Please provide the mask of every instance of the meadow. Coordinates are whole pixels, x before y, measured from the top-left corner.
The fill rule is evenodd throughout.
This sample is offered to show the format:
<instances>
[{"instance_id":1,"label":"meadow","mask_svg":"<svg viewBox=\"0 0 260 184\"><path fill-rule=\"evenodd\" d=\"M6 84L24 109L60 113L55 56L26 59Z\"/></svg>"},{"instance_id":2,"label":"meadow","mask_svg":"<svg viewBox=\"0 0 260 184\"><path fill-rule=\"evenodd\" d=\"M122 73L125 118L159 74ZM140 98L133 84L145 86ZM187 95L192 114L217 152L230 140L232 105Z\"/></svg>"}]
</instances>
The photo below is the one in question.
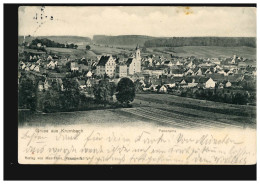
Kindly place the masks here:
<instances>
[{"instance_id":1,"label":"meadow","mask_svg":"<svg viewBox=\"0 0 260 184\"><path fill-rule=\"evenodd\" d=\"M182 47L155 47L147 49L149 50L149 51L154 53L155 54L162 54L167 55L172 54L176 56L182 57L186 57L193 56L200 58L206 58L231 57L235 55L249 59L256 59L256 48L242 46L244 47L229 47L209 46L184 46Z\"/></svg>"},{"instance_id":2,"label":"meadow","mask_svg":"<svg viewBox=\"0 0 260 184\"><path fill-rule=\"evenodd\" d=\"M145 127L149 126L154 127L169 127L193 129L204 128L238 128L242 129L247 127L251 128L255 128L256 124L256 111L255 107L251 106L234 105L221 103L217 103L203 100L192 99L165 94L136 94L136 98L132 104L133 108L123 108L99 110L79 111L74 112L42 113L37 113L30 116L23 122L23 125L28 126L44 126L51 125L56 126L63 125L86 124L98 126L105 126L109 127L114 126L122 126L126 127L130 126L139 127Z\"/></svg>"}]
</instances>

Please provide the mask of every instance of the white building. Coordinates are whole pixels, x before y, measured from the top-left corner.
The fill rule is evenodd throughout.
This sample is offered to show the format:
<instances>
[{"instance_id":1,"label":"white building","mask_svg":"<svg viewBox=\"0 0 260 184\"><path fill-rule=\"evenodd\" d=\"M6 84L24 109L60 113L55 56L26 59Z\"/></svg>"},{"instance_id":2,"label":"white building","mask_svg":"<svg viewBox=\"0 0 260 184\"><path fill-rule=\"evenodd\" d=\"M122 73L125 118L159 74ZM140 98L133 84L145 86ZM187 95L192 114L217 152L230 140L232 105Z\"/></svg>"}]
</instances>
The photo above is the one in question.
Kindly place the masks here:
<instances>
[{"instance_id":1,"label":"white building","mask_svg":"<svg viewBox=\"0 0 260 184\"><path fill-rule=\"evenodd\" d=\"M116 63L112 56L102 56L99 61L96 68L96 74L99 76L107 74L109 77L113 77L115 75Z\"/></svg>"},{"instance_id":2,"label":"white building","mask_svg":"<svg viewBox=\"0 0 260 184\"><path fill-rule=\"evenodd\" d=\"M128 59L126 63L128 72L128 75L133 75L135 73L141 72L141 55L140 50L138 45L136 48L136 49L135 53L133 57Z\"/></svg>"}]
</instances>

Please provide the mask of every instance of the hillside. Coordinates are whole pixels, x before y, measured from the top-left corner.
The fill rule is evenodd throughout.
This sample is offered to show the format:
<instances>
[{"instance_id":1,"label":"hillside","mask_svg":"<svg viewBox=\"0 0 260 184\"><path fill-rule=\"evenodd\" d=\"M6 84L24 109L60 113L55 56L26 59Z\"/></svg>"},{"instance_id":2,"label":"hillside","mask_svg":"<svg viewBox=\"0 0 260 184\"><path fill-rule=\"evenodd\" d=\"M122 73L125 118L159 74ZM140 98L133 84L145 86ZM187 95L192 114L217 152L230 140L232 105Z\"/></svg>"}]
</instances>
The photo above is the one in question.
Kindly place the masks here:
<instances>
[{"instance_id":1,"label":"hillside","mask_svg":"<svg viewBox=\"0 0 260 184\"><path fill-rule=\"evenodd\" d=\"M62 43L60 44L65 44L66 42L71 43L78 44L76 45L81 45L81 43L83 44L87 42L91 42L91 39L88 37L72 36L43 36L33 37L29 37L27 36L25 40L26 42L30 42L36 38L41 39L46 38L55 42ZM21 44L23 42L24 38L23 36L18 36L18 44Z\"/></svg>"},{"instance_id":2,"label":"hillside","mask_svg":"<svg viewBox=\"0 0 260 184\"><path fill-rule=\"evenodd\" d=\"M158 38L147 40L144 44L145 47L171 47L190 46L213 46L230 47L245 46L252 47L256 47L256 38L254 37L174 37L170 38Z\"/></svg>"},{"instance_id":3,"label":"hillside","mask_svg":"<svg viewBox=\"0 0 260 184\"><path fill-rule=\"evenodd\" d=\"M97 44L107 45L120 46L136 46L136 44L140 44L138 45L143 46L146 41L156 38L154 37L138 35L126 35L114 36L98 35L94 35L93 38L93 42Z\"/></svg>"},{"instance_id":4,"label":"hillside","mask_svg":"<svg viewBox=\"0 0 260 184\"><path fill-rule=\"evenodd\" d=\"M147 48L147 52L149 52L149 54L162 55L167 58L171 58L171 54L175 56L183 57L187 57L194 56L198 58L213 58L224 57L228 58L234 56L232 55L236 55L244 58L256 60L256 48L243 46L235 47L230 47L210 46L184 46L182 47L157 47Z\"/></svg>"}]
</instances>

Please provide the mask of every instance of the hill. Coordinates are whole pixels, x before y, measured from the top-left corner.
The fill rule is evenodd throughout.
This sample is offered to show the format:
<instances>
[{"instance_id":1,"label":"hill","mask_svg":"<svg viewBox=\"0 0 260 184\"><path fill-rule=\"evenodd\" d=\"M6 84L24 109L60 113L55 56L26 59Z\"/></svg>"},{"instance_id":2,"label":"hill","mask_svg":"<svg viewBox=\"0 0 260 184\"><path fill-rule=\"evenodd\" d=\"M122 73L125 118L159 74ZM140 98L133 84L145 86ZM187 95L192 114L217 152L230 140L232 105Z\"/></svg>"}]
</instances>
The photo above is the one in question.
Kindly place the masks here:
<instances>
[{"instance_id":1,"label":"hill","mask_svg":"<svg viewBox=\"0 0 260 184\"><path fill-rule=\"evenodd\" d=\"M138 44L141 46L143 46L146 41L156 38L154 37L138 35L126 35L114 36L98 35L94 35L93 38L93 42L97 44L107 45L122 46L135 46Z\"/></svg>"},{"instance_id":2,"label":"hill","mask_svg":"<svg viewBox=\"0 0 260 184\"><path fill-rule=\"evenodd\" d=\"M162 55L167 58L171 58L171 55L182 57L187 57L194 56L198 58L213 58L224 57L228 58L233 56L234 55L245 58L255 60L256 58L256 48L243 46L234 47L230 47L210 46L184 46L182 47L157 47L147 48L147 52L149 52L150 53L146 55L154 54L157 55Z\"/></svg>"},{"instance_id":3,"label":"hill","mask_svg":"<svg viewBox=\"0 0 260 184\"><path fill-rule=\"evenodd\" d=\"M65 44L66 42L69 43L73 43L79 45L83 45L87 42L91 42L91 39L88 37L72 36L45 36L29 37L27 36L25 39L26 42L30 42L35 39L37 38L40 39L46 38L55 42L62 43L60 44ZM21 44L23 42L24 38L23 36L18 36L18 44Z\"/></svg>"},{"instance_id":4,"label":"hill","mask_svg":"<svg viewBox=\"0 0 260 184\"><path fill-rule=\"evenodd\" d=\"M254 37L174 37L170 38L158 38L147 40L144 44L145 47L171 47L190 46L215 46L230 47L245 46L252 47L256 48L256 38Z\"/></svg>"}]
</instances>

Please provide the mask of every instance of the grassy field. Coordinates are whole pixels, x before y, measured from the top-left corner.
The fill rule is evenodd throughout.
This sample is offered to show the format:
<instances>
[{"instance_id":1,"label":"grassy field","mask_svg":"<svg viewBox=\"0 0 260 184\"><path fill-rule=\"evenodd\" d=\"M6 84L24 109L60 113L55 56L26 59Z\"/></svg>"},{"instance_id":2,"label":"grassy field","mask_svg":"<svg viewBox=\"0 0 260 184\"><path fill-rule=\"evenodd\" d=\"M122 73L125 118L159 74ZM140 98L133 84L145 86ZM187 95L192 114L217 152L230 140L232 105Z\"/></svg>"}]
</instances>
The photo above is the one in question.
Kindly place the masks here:
<instances>
[{"instance_id":1,"label":"grassy field","mask_svg":"<svg viewBox=\"0 0 260 184\"><path fill-rule=\"evenodd\" d=\"M129 49L131 48L126 47L127 48L122 47L118 48L114 46L104 47L106 46L99 45L101 46L95 45L90 45L91 47L91 52L92 50L95 54L99 55L106 54L111 54L113 55L121 53L130 53ZM132 48L133 50L134 48L134 47Z\"/></svg>"},{"instance_id":2,"label":"grassy field","mask_svg":"<svg viewBox=\"0 0 260 184\"><path fill-rule=\"evenodd\" d=\"M22 124L29 126L62 125L85 124L100 126L137 126L144 127L148 126L157 127L170 127L194 129L195 128L224 128L228 127L239 128L244 128L246 127L255 128L256 124L256 109L252 106L245 106L211 102L202 100L192 99L165 94L137 94L132 108L125 108L113 109L70 112L43 114L39 113L31 116Z\"/></svg>"},{"instance_id":3,"label":"grassy field","mask_svg":"<svg viewBox=\"0 0 260 184\"><path fill-rule=\"evenodd\" d=\"M64 55L69 55L73 56L77 58L85 57L86 58L96 58L96 54L91 51L87 51L84 49L76 49L60 48L53 48L49 47L45 49L49 52L51 51L51 52L56 54L59 55L63 56Z\"/></svg>"},{"instance_id":4,"label":"grassy field","mask_svg":"<svg viewBox=\"0 0 260 184\"><path fill-rule=\"evenodd\" d=\"M208 46L186 46L182 47L163 47L149 48L150 52L154 52L154 53L167 55L172 54L176 56L186 57L190 56L194 56L199 58L210 57L208 58L225 57L231 57L234 55L241 56L245 58L252 59L256 59L256 48L248 47L228 47Z\"/></svg>"}]
</instances>

